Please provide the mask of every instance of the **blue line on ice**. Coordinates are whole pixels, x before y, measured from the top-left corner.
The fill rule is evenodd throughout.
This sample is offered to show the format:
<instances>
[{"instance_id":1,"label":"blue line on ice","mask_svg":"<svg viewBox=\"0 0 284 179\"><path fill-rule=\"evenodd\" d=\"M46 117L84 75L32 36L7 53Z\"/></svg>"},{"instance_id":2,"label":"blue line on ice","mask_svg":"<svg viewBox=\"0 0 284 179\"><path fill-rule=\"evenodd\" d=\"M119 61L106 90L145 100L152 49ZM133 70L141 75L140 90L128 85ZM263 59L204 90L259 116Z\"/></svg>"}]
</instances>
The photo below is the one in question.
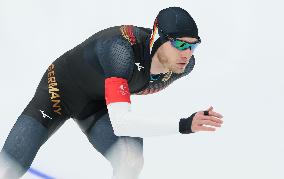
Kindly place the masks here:
<instances>
[{"instance_id":1,"label":"blue line on ice","mask_svg":"<svg viewBox=\"0 0 284 179\"><path fill-rule=\"evenodd\" d=\"M43 173L35 169L31 168L30 167L28 171L32 174L35 175L44 179L56 179Z\"/></svg>"}]
</instances>

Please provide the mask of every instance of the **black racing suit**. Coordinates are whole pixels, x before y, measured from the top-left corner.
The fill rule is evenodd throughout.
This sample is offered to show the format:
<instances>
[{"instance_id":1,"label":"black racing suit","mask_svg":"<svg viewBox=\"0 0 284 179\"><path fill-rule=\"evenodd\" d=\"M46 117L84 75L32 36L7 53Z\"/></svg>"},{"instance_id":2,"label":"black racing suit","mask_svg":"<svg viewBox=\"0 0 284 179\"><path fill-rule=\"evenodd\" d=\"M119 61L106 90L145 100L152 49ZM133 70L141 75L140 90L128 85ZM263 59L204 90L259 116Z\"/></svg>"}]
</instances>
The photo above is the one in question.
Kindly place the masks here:
<instances>
[{"instance_id":1,"label":"black racing suit","mask_svg":"<svg viewBox=\"0 0 284 179\"><path fill-rule=\"evenodd\" d=\"M93 35L83 42L56 59L49 67L44 74L37 88L33 98L22 113L33 117L38 120L45 126L50 129L50 135L70 117L74 118L80 125L84 132L97 121L88 121L84 119L93 114L102 115L108 112L105 99L105 79L113 76L127 79L129 88L131 94L144 95L154 93L163 89L177 79L190 73L194 66L195 62L194 55L190 60L184 72L180 74L173 73L170 77L163 74L160 78L154 81L150 81L150 74L151 58L149 50L149 41L151 33L151 29L133 26L116 26L101 31ZM138 66L144 67L138 70Z\"/></svg>"}]
</instances>

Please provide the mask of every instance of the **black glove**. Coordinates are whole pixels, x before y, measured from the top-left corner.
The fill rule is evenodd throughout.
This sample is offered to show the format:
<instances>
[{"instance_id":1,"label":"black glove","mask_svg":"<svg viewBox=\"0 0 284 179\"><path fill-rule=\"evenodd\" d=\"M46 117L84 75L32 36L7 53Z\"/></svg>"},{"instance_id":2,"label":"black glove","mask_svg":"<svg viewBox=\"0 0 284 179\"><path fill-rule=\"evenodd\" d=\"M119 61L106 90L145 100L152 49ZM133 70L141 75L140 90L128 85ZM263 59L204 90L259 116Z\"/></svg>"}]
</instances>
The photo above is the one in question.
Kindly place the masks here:
<instances>
[{"instance_id":1,"label":"black glove","mask_svg":"<svg viewBox=\"0 0 284 179\"><path fill-rule=\"evenodd\" d=\"M185 134L194 133L191 129L192 121L194 117L197 112L193 113L190 117L186 118L184 118L180 119L179 126L179 131L181 134Z\"/></svg>"}]
</instances>

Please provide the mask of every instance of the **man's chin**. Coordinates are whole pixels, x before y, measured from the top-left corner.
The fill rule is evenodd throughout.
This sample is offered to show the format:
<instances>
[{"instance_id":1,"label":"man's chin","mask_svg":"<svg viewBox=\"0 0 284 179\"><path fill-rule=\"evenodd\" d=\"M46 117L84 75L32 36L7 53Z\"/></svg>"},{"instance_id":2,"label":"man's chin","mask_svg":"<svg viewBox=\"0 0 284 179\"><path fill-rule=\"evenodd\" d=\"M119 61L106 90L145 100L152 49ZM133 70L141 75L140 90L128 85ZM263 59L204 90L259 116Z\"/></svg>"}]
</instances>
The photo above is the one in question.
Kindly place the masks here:
<instances>
[{"instance_id":1,"label":"man's chin","mask_svg":"<svg viewBox=\"0 0 284 179\"><path fill-rule=\"evenodd\" d=\"M177 74L180 74L184 72L185 70L185 68L179 68L178 69L174 69L171 71Z\"/></svg>"}]
</instances>

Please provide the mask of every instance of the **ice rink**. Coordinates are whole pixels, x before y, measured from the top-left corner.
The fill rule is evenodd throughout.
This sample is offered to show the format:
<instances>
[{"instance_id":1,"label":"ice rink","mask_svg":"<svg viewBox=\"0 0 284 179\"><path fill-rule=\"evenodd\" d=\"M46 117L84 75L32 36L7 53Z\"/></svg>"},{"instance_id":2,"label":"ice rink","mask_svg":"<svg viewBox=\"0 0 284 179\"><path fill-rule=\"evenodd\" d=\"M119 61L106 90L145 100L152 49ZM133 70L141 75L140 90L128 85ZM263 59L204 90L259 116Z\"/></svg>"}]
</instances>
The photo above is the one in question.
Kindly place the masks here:
<instances>
[{"instance_id":1,"label":"ice rink","mask_svg":"<svg viewBox=\"0 0 284 179\"><path fill-rule=\"evenodd\" d=\"M152 0L134 1L128 0L123 1L59 0L40 1L34 0L0 0L0 84L0 148L2 148L10 130L14 124L17 118L31 99L43 74L51 62L68 50L77 45L98 31L114 25L129 24L151 28L159 10L171 6L179 6L187 10L193 17L197 23L202 41L195 54L196 65L193 71L187 76L175 82L163 91L152 95L131 97L133 110L149 115L154 114L161 117L171 115L177 118L186 117L197 111L204 110L212 105L215 111L222 113L224 117L224 123L222 128L213 133L203 132L187 135L177 135L148 138L144 138L144 150L145 164L140 179L279 179L283 179L284 153L283 131L284 121L283 113L284 89L284 48L283 2L279 0L248 0L230 1L222 0L210 1L184 0L178 1ZM57 179L111 179L112 171L110 164L92 146L73 120L69 120L48 140L40 150L31 167ZM22 179L37 179L41 178L28 172Z\"/></svg>"}]
</instances>

